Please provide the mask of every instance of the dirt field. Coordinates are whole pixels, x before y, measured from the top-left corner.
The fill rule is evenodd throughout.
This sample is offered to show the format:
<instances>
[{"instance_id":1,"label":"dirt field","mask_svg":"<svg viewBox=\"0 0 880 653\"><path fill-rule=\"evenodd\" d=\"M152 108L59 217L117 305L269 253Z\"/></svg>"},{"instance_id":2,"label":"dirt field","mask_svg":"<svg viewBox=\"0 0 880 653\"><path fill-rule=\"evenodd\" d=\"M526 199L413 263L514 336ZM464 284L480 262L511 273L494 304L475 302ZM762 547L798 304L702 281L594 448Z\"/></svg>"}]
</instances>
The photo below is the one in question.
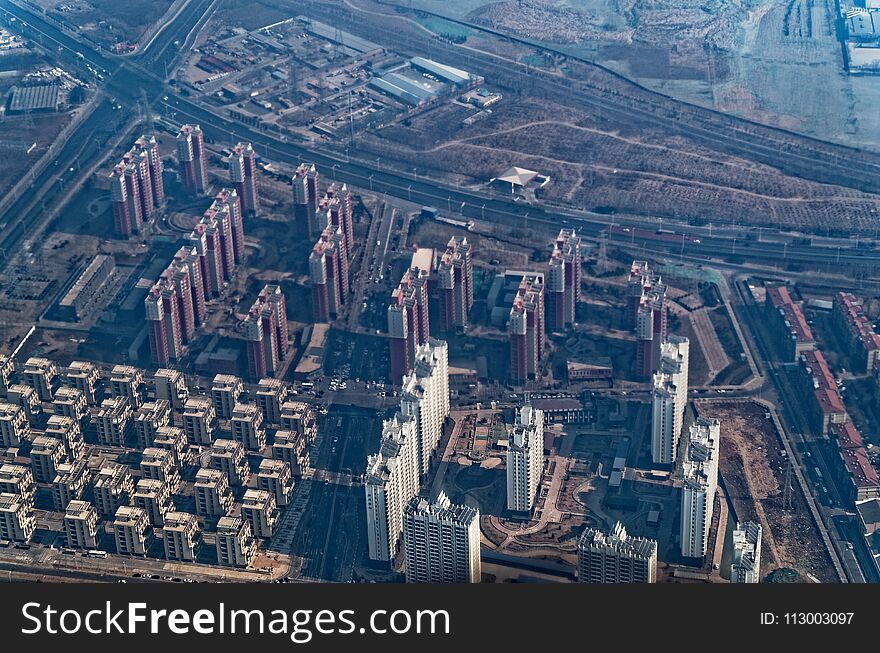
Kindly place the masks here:
<instances>
[{"instance_id":1,"label":"dirt field","mask_svg":"<svg viewBox=\"0 0 880 653\"><path fill-rule=\"evenodd\" d=\"M123 2L116 0L36 0L39 5L47 10L50 15L70 24L77 25L82 32L99 42L110 45L120 42L135 43L146 30L166 12L174 0L127 0Z\"/></svg>"},{"instance_id":2,"label":"dirt field","mask_svg":"<svg viewBox=\"0 0 880 653\"><path fill-rule=\"evenodd\" d=\"M407 56L418 53L482 75L491 90L500 90L504 96L487 118L463 127L455 110L429 111L402 124L388 125L373 135L365 135L359 145L369 157L384 156L392 166L477 185L515 164L550 175L552 182L539 193L547 200L570 206L708 222L728 222L829 231L873 230L880 199L880 167L875 152L845 149L684 104L646 90L584 61L565 60L565 76L538 68L526 70L453 46L444 46L413 22L399 17L393 8L381 7L372 12L350 10L336 11L316 3L305 2L309 14L336 20L337 24ZM670 34L681 30L670 23Z\"/></svg>"},{"instance_id":3,"label":"dirt field","mask_svg":"<svg viewBox=\"0 0 880 653\"><path fill-rule=\"evenodd\" d=\"M442 107L412 119L409 126L392 125L364 138L361 146L372 153L395 159L405 167L429 165L473 185L483 183L514 164L549 174L553 182L541 192L546 201L579 208L611 207L618 212L685 217L713 221L741 220L757 225L831 227L840 219L853 226L880 208L878 197L852 189L845 190L781 174L778 170L735 157L721 156L678 139L608 125L602 117L535 98L505 98L487 119L462 128L461 107Z\"/></svg>"},{"instance_id":4,"label":"dirt field","mask_svg":"<svg viewBox=\"0 0 880 653\"><path fill-rule=\"evenodd\" d=\"M710 378L713 378L731 362L721 344L717 333L708 315L708 309L700 309L690 313L690 320L709 367Z\"/></svg>"},{"instance_id":5,"label":"dirt field","mask_svg":"<svg viewBox=\"0 0 880 653\"><path fill-rule=\"evenodd\" d=\"M440 4L433 0L412 0L408 5L459 18L550 44L555 48L594 60L651 88L679 98L767 123L859 146L880 144L877 112L865 111L875 102L880 89L872 78L840 74L842 63L835 27L834 4L800 0L757 0L746 5L723 0L704 5L686 0L657 0L636 5L632 1L570 0L564 3L496 2L485 0L461 0ZM481 37L469 37L468 44L481 45Z\"/></svg>"},{"instance_id":6,"label":"dirt field","mask_svg":"<svg viewBox=\"0 0 880 653\"><path fill-rule=\"evenodd\" d=\"M779 567L793 568L803 575L812 574L824 582L837 582L837 577L796 479L792 472L791 510L784 510L783 489L785 485L787 467L780 438L771 420L765 418L765 409L751 402L729 402L711 401L698 403L699 414L721 419L720 473L739 521L756 520L763 526L762 561L762 576Z\"/></svg>"},{"instance_id":7,"label":"dirt field","mask_svg":"<svg viewBox=\"0 0 880 653\"><path fill-rule=\"evenodd\" d=\"M0 176L0 192L6 193L46 151L58 134L71 119L71 113L55 113L51 114L26 116L7 116L0 123ZM37 146L28 155L26 151L34 142Z\"/></svg>"}]
</instances>

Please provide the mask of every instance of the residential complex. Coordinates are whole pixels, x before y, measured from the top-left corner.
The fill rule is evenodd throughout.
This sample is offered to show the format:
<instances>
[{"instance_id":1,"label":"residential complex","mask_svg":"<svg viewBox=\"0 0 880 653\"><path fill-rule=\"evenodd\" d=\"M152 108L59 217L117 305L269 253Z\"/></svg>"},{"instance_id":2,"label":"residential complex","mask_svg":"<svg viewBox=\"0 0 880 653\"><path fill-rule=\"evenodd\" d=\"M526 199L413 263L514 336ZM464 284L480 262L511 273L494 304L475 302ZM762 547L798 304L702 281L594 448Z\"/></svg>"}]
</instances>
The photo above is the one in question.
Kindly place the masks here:
<instances>
[{"instance_id":1,"label":"residential complex","mask_svg":"<svg viewBox=\"0 0 880 653\"><path fill-rule=\"evenodd\" d=\"M636 337L635 375L639 378L649 380L655 369L661 343L665 341L667 336L667 319L668 307L666 302L667 286L649 265L647 261L633 261L629 274L628 287L628 305L630 322Z\"/></svg>"},{"instance_id":2,"label":"residential complex","mask_svg":"<svg viewBox=\"0 0 880 653\"><path fill-rule=\"evenodd\" d=\"M249 520L239 517L224 516L220 518L217 526L216 541L216 548L218 564L231 567L247 568L251 566L256 555L257 543L252 534Z\"/></svg>"},{"instance_id":3,"label":"residential complex","mask_svg":"<svg viewBox=\"0 0 880 653\"><path fill-rule=\"evenodd\" d=\"M730 579L732 583L758 583L761 579L761 544L763 529L759 523L750 521L737 524L736 528L733 532L733 559L731 563Z\"/></svg>"},{"instance_id":4,"label":"residential complex","mask_svg":"<svg viewBox=\"0 0 880 653\"><path fill-rule=\"evenodd\" d=\"M833 300L833 314L834 322L852 362L852 366L855 371L864 372L872 370L874 364L880 357L880 334L876 333L873 323L867 316L860 300L850 293L844 292L837 292Z\"/></svg>"},{"instance_id":5,"label":"residential complex","mask_svg":"<svg viewBox=\"0 0 880 653\"><path fill-rule=\"evenodd\" d=\"M114 166L110 176L111 199L116 235L126 238L140 231L142 224L152 218L156 210L164 204L164 190L162 176L163 169L157 139L153 136L141 136L135 142L132 148L124 154L121 161Z\"/></svg>"},{"instance_id":6,"label":"residential complex","mask_svg":"<svg viewBox=\"0 0 880 653\"><path fill-rule=\"evenodd\" d=\"M196 516L189 513L173 511L166 514L163 529L163 543L166 559L181 562L195 562L201 534Z\"/></svg>"},{"instance_id":7,"label":"residential complex","mask_svg":"<svg viewBox=\"0 0 880 653\"><path fill-rule=\"evenodd\" d=\"M548 332L562 332L575 323L576 317L576 307L579 299L581 280L581 242L574 229L561 229L555 242L549 263L545 289L545 304L546 328Z\"/></svg>"},{"instance_id":8,"label":"residential complex","mask_svg":"<svg viewBox=\"0 0 880 653\"><path fill-rule=\"evenodd\" d=\"M83 549L94 549L98 548L99 530L98 524L99 518L97 510L88 501L75 500L69 502L66 508L64 518L64 526L66 538L66 543L68 547Z\"/></svg>"},{"instance_id":9,"label":"residential complex","mask_svg":"<svg viewBox=\"0 0 880 653\"><path fill-rule=\"evenodd\" d=\"M294 208L294 220L299 228L306 231L312 239L322 232L326 225L317 222L317 211L319 199L319 180L320 176L315 165L304 163L298 166L291 180L291 184Z\"/></svg>"},{"instance_id":10,"label":"residential complex","mask_svg":"<svg viewBox=\"0 0 880 653\"><path fill-rule=\"evenodd\" d=\"M540 377L545 343L544 310L544 278L537 276L524 276L519 286L510 311L508 323L510 366L510 378L515 383L523 383Z\"/></svg>"},{"instance_id":11,"label":"residential complex","mask_svg":"<svg viewBox=\"0 0 880 653\"><path fill-rule=\"evenodd\" d=\"M515 422L508 436L509 443L506 460L507 494L507 509L514 512L531 513L535 505L542 476L544 460L544 412L529 405L525 405L517 409Z\"/></svg>"},{"instance_id":12,"label":"residential complex","mask_svg":"<svg viewBox=\"0 0 880 653\"><path fill-rule=\"evenodd\" d=\"M712 521L718 478L718 466L720 439L720 422L716 419L699 418L690 428L686 456L683 468L683 482L681 494L681 555L685 558L702 558L706 555L709 542L709 532Z\"/></svg>"},{"instance_id":13,"label":"residential complex","mask_svg":"<svg viewBox=\"0 0 880 653\"><path fill-rule=\"evenodd\" d=\"M438 278L439 300L440 330L446 332L462 330L468 325L468 316L474 301L472 247L466 237L452 237L447 244L446 250L440 258L437 273Z\"/></svg>"},{"instance_id":14,"label":"residential complex","mask_svg":"<svg viewBox=\"0 0 880 653\"><path fill-rule=\"evenodd\" d=\"M229 180L241 201L241 209L244 214L250 216L256 215L259 210L259 198L256 174L256 154L251 143L243 143L239 142L231 150L228 162Z\"/></svg>"},{"instance_id":15,"label":"residential complex","mask_svg":"<svg viewBox=\"0 0 880 653\"><path fill-rule=\"evenodd\" d=\"M628 534L622 523L618 521L609 533L596 528L586 527L578 542L578 581L582 583L655 583L657 575L657 542L648 538L634 537Z\"/></svg>"},{"instance_id":16,"label":"residential complex","mask_svg":"<svg viewBox=\"0 0 880 653\"><path fill-rule=\"evenodd\" d=\"M405 557L406 581L410 583L479 583L481 575L479 510L468 506L452 504L447 496L442 492L434 502L415 496L406 505L403 515L403 545Z\"/></svg>"},{"instance_id":17,"label":"residential complex","mask_svg":"<svg viewBox=\"0 0 880 653\"><path fill-rule=\"evenodd\" d=\"M429 270L414 267L405 272L397 288L392 292L391 301L387 310L387 322L390 357L390 380L396 386L402 378L412 370L415 358L416 347L426 343L430 335L429 326L428 283Z\"/></svg>"},{"instance_id":18,"label":"residential complex","mask_svg":"<svg viewBox=\"0 0 880 653\"><path fill-rule=\"evenodd\" d=\"M777 345L785 361L796 361L802 353L815 349L816 345L813 334L800 306L792 298L786 286L766 286L765 308L776 338Z\"/></svg>"},{"instance_id":19,"label":"residential complex","mask_svg":"<svg viewBox=\"0 0 880 653\"><path fill-rule=\"evenodd\" d=\"M427 343L416 347L412 371L404 376L400 396L400 411L405 416L411 417L416 421L419 476L424 476L428 472L431 458L442 436L444 423L449 411L448 349L447 342L429 338Z\"/></svg>"},{"instance_id":20,"label":"residential complex","mask_svg":"<svg viewBox=\"0 0 880 653\"><path fill-rule=\"evenodd\" d=\"M348 254L346 250L344 233L339 226L327 225L321 233L310 254L309 263L313 318L315 322L329 322L340 315L343 307L347 302L349 284L348 261Z\"/></svg>"},{"instance_id":21,"label":"residential complex","mask_svg":"<svg viewBox=\"0 0 880 653\"><path fill-rule=\"evenodd\" d=\"M177 136L177 157L180 168L180 181L184 188L191 194L202 195L208 191L208 173L203 131L198 125L185 124L180 129Z\"/></svg>"},{"instance_id":22,"label":"residential complex","mask_svg":"<svg viewBox=\"0 0 880 653\"><path fill-rule=\"evenodd\" d=\"M288 329L286 299L279 285L267 284L260 292L242 324L246 347L249 375L251 379L259 379L268 375L275 375L280 373L284 361L287 357L288 337Z\"/></svg>"},{"instance_id":23,"label":"residential complex","mask_svg":"<svg viewBox=\"0 0 880 653\"><path fill-rule=\"evenodd\" d=\"M651 442L652 462L659 464L673 464L678 457L679 443L683 425L683 418L687 402L689 358L689 341L683 337L672 335L669 340L660 345L660 356L657 369L652 378L652 405Z\"/></svg>"},{"instance_id":24,"label":"residential complex","mask_svg":"<svg viewBox=\"0 0 880 653\"><path fill-rule=\"evenodd\" d=\"M25 543L30 541L36 528L36 523L33 508L22 495L2 492L0 496L0 539L16 542Z\"/></svg>"},{"instance_id":25,"label":"residential complex","mask_svg":"<svg viewBox=\"0 0 880 653\"><path fill-rule=\"evenodd\" d=\"M405 506L419 492L418 453L418 433L415 419L398 414L383 423L382 438L378 454L368 456L364 483L366 502L367 538L369 558L376 561L391 562L396 554L403 526L403 514Z\"/></svg>"}]
</instances>

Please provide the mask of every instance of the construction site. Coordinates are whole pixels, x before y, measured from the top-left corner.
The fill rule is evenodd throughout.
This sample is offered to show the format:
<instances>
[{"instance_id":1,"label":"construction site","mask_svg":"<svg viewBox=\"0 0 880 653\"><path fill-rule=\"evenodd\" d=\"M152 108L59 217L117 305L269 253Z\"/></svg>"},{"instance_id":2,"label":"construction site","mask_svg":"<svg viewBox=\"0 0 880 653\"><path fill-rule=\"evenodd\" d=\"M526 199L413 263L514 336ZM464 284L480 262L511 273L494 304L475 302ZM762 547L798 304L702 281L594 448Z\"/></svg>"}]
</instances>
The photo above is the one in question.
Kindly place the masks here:
<instances>
[{"instance_id":1,"label":"construction site","mask_svg":"<svg viewBox=\"0 0 880 653\"><path fill-rule=\"evenodd\" d=\"M780 436L767 408L748 400L738 401L697 401L697 408L701 415L720 419L723 427L720 449L720 481L737 521L751 520L760 523L764 532L765 553L762 557L762 574L777 568L789 568L816 582L837 582L838 579L802 490L796 479Z\"/></svg>"}]
</instances>

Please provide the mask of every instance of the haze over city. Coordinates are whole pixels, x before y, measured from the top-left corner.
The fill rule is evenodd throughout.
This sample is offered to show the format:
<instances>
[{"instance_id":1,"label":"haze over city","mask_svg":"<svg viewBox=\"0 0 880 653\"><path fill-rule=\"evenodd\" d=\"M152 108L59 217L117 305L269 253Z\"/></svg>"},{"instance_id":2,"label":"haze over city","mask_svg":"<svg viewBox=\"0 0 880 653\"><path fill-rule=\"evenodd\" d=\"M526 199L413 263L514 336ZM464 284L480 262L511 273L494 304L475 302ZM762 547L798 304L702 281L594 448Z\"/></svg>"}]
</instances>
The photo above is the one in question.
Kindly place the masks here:
<instances>
[{"instance_id":1,"label":"haze over city","mask_svg":"<svg viewBox=\"0 0 880 653\"><path fill-rule=\"evenodd\" d=\"M0 387L0 570L9 582L208 583L872 583L880 581L880 215L880 4L876 1L719 3L434 0L1 0L0 10Z\"/></svg>"}]
</instances>

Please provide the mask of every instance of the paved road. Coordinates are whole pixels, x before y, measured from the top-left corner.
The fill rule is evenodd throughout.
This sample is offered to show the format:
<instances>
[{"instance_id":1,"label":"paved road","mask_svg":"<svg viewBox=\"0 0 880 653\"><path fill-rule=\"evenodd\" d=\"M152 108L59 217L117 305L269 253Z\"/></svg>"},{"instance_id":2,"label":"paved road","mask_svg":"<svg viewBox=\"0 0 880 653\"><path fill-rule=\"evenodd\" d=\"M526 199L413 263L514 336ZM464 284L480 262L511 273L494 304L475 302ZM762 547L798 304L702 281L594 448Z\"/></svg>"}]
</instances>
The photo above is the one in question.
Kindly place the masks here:
<instances>
[{"instance_id":1,"label":"paved road","mask_svg":"<svg viewBox=\"0 0 880 653\"><path fill-rule=\"evenodd\" d=\"M0 15L6 19L15 16L16 22L10 24L14 30L53 49L60 48L58 56L70 69L83 71L86 63L103 72L106 78L100 87L101 96L95 109L70 136L56 156L56 161L33 179L29 192L23 194L0 215L0 224L5 224L0 234L0 245L9 252L39 221L48 207L63 197L65 189L85 175L81 165L104 154L109 141L132 119L136 104L145 96L152 102L157 102L164 92L162 80L147 73L148 69L162 69L180 53L180 46L173 46L175 41L186 44L195 25L201 21L212 3L207 0L192 0L154 40L149 48L140 57L126 60L98 52L40 16L35 16L7 0L0 3ZM114 110L112 99L123 106L124 110Z\"/></svg>"},{"instance_id":2,"label":"paved road","mask_svg":"<svg viewBox=\"0 0 880 653\"><path fill-rule=\"evenodd\" d=\"M27 13L5 0L2 8L39 26L45 37L54 39L70 51L82 53L84 57L111 71L124 70L125 75L111 74L108 78L107 90L116 93L122 104L132 106L143 94L152 102L158 102L181 121L199 122L208 138L224 142L230 137L249 140L268 158L292 165L308 160L315 163L324 175L332 175L340 182L424 204L437 206L442 212L529 229L530 221L578 227L584 236L597 237L609 228L610 217L537 205L525 205L478 191L443 185L432 179L415 178L411 175L332 155L324 148L312 149L302 145L277 140L274 136L216 114L186 98L171 94L162 80L165 64L175 51L174 41L181 35L190 33L199 12L207 11L211 5L207 0L194 0L154 42L142 58L132 63L95 51L38 17ZM801 243L755 242L746 245L741 238L726 239L715 236L703 236L704 228L688 228L667 248L674 251L679 239L681 250L694 254L694 234L701 234L698 256L731 256L749 260L783 260L827 264L877 265L880 261L880 252L856 247L851 241L840 239L838 247L816 247ZM656 246L656 220L639 217L614 217L618 225L628 224L634 231L621 235L612 231L610 238Z\"/></svg>"},{"instance_id":3,"label":"paved road","mask_svg":"<svg viewBox=\"0 0 880 653\"><path fill-rule=\"evenodd\" d=\"M354 567L358 562L361 551L360 541L364 527L362 487L357 479L364 470L367 452L375 449L373 428L376 424L369 412L345 406L330 405L329 413L322 421L320 432L321 443L317 443L317 454L313 460L314 476L311 481L310 499L304 511L301 523L305 526L295 539L293 553L305 559L302 572L303 576L343 582L351 580Z\"/></svg>"},{"instance_id":4,"label":"paved road","mask_svg":"<svg viewBox=\"0 0 880 653\"><path fill-rule=\"evenodd\" d=\"M846 575L840 559L840 545L845 539L829 516L829 509L841 504L842 496L838 489L831 467L824 459L824 449L821 445L821 439L806 435L813 430L807 423L801 407L802 398L793 389L786 369L778 365L768 343L772 342L766 329L766 322L761 314L761 309L750 300L738 281L735 290L738 294L741 314L753 338L749 345L756 346L761 356L756 357L759 366L766 368L768 373L763 376L769 379L776 394L775 401L760 400L770 408L788 455L796 463L794 469L797 480L803 490L808 506L816 519L819 530L841 583L856 580ZM823 473L831 492L824 497L815 484L808 482L807 475L815 465L825 468Z\"/></svg>"}]
</instances>

